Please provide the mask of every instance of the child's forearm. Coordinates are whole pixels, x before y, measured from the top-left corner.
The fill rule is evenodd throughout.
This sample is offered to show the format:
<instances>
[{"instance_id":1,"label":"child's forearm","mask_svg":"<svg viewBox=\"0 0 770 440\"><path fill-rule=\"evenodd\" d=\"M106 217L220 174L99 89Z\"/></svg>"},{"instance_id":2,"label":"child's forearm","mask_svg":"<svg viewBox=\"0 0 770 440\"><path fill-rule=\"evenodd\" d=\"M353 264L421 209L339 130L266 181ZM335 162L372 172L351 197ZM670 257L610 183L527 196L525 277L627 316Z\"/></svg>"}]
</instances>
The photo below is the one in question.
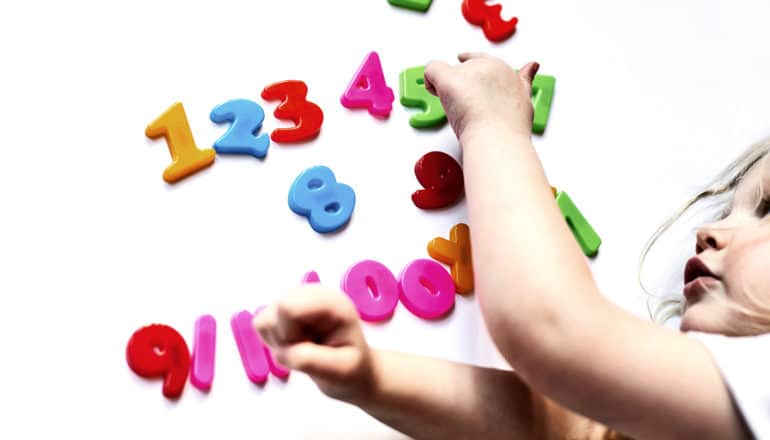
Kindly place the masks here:
<instances>
[{"instance_id":1,"label":"child's forearm","mask_svg":"<svg viewBox=\"0 0 770 440\"><path fill-rule=\"evenodd\" d=\"M743 438L740 418L708 352L696 341L639 319L604 299L597 288L586 260L555 203L538 157L526 133L514 134L502 125L474 125L467 128L461 137L469 212L477 296L488 328L499 350L532 389L584 414L639 438ZM658 423L666 417L674 423Z\"/></svg>"},{"instance_id":2,"label":"child's forearm","mask_svg":"<svg viewBox=\"0 0 770 440\"><path fill-rule=\"evenodd\" d=\"M531 391L513 372L479 367L419 356L379 350L374 350L375 382L372 392L351 402L386 424L416 439L462 439L543 438L548 437L543 429L546 425L545 400Z\"/></svg>"},{"instance_id":3,"label":"child's forearm","mask_svg":"<svg viewBox=\"0 0 770 440\"><path fill-rule=\"evenodd\" d=\"M569 327L584 310L595 308L604 300L598 292L588 265L558 208L540 162L528 135L517 133L499 122L479 123L464 130L461 139L472 242L476 291L490 332L498 347L511 364L526 376L530 369L547 367L546 358L560 349L561 337L569 332Z\"/></svg>"}]
</instances>

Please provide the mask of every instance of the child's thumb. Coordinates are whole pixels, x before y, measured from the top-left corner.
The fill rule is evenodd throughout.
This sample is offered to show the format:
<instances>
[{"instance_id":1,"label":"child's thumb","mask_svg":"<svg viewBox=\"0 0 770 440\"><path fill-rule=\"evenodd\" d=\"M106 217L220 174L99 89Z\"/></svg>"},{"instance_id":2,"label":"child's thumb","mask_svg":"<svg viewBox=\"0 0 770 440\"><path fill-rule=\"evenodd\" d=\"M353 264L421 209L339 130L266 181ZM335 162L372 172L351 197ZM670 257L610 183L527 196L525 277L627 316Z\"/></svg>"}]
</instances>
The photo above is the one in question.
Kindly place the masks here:
<instances>
[{"instance_id":1,"label":"child's thumb","mask_svg":"<svg viewBox=\"0 0 770 440\"><path fill-rule=\"evenodd\" d=\"M531 90L531 85L534 78L536 74L539 69L539 63L535 62L529 62L523 67L519 71L519 76L524 82L527 87Z\"/></svg>"},{"instance_id":2,"label":"child's thumb","mask_svg":"<svg viewBox=\"0 0 770 440\"><path fill-rule=\"evenodd\" d=\"M440 61L431 61L426 66L424 70L424 82L427 90L434 95L439 96L439 93L443 90L443 86L446 77L451 68L447 63Z\"/></svg>"}]
</instances>

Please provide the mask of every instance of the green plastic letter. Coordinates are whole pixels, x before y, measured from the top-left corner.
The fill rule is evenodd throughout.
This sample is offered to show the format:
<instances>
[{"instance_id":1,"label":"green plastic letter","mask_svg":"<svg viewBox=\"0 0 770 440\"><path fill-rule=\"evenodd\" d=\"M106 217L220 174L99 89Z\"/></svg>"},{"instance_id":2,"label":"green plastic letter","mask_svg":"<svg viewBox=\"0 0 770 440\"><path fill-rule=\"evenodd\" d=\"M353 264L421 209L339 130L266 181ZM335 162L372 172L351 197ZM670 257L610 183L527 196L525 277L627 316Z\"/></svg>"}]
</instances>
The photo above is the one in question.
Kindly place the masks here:
<instances>
[{"instance_id":1,"label":"green plastic letter","mask_svg":"<svg viewBox=\"0 0 770 440\"><path fill-rule=\"evenodd\" d=\"M415 128L428 128L443 123L446 119L446 115L439 98L433 95L425 89L424 72L424 66L419 66L406 69L399 75L400 93L400 101L403 106L421 108L424 112L415 114L409 120L410 125Z\"/></svg>"}]
</instances>

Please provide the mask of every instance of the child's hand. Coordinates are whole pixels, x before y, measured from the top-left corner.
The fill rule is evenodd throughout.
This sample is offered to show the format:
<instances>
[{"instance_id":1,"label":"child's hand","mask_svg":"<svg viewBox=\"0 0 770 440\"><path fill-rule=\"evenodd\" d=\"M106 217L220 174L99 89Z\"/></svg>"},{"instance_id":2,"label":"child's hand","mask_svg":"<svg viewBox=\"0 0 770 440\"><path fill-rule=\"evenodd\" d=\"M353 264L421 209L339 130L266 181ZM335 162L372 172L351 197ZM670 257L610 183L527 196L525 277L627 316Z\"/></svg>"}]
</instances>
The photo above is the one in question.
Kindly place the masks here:
<instances>
[{"instance_id":1,"label":"child's hand","mask_svg":"<svg viewBox=\"0 0 770 440\"><path fill-rule=\"evenodd\" d=\"M500 59L485 54L473 53L462 53L458 57L462 64L452 66L440 61L430 62L425 69L425 85L427 90L440 98L450 123L459 140L468 127L483 126L482 130L490 128L504 127L524 136L530 137L533 112L531 101L531 83L539 67L538 63L530 62L517 72Z\"/></svg>"},{"instance_id":2,"label":"child's hand","mask_svg":"<svg viewBox=\"0 0 770 440\"><path fill-rule=\"evenodd\" d=\"M324 393L333 398L350 401L366 396L373 385L373 366L371 350L364 338L357 311L349 298L343 293L314 284L303 286L280 301L263 309L253 320L253 325L271 349L278 362L289 368L301 371L309 375Z\"/></svg>"}]
</instances>

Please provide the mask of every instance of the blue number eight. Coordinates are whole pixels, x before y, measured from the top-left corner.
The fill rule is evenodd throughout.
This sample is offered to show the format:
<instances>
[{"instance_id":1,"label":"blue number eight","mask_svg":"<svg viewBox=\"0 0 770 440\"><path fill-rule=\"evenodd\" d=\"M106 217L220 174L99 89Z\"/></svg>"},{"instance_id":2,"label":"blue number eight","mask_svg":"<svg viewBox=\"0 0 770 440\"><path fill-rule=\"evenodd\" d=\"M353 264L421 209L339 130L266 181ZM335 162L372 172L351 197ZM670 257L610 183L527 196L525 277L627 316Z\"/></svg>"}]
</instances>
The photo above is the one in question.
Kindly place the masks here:
<instances>
[{"instance_id":1,"label":"blue number eight","mask_svg":"<svg viewBox=\"0 0 770 440\"><path fill-rule=\"evenodd\" d=\"M348 223L355 207L355 194L352 188L346 184L338 183L333 173L327 166L316 166L306 170L298 176L290 188L288 200L290 209L297 214L307 217L311 226L316 232L323 233L333 232Z\"/></svg>"}]
</instances>

